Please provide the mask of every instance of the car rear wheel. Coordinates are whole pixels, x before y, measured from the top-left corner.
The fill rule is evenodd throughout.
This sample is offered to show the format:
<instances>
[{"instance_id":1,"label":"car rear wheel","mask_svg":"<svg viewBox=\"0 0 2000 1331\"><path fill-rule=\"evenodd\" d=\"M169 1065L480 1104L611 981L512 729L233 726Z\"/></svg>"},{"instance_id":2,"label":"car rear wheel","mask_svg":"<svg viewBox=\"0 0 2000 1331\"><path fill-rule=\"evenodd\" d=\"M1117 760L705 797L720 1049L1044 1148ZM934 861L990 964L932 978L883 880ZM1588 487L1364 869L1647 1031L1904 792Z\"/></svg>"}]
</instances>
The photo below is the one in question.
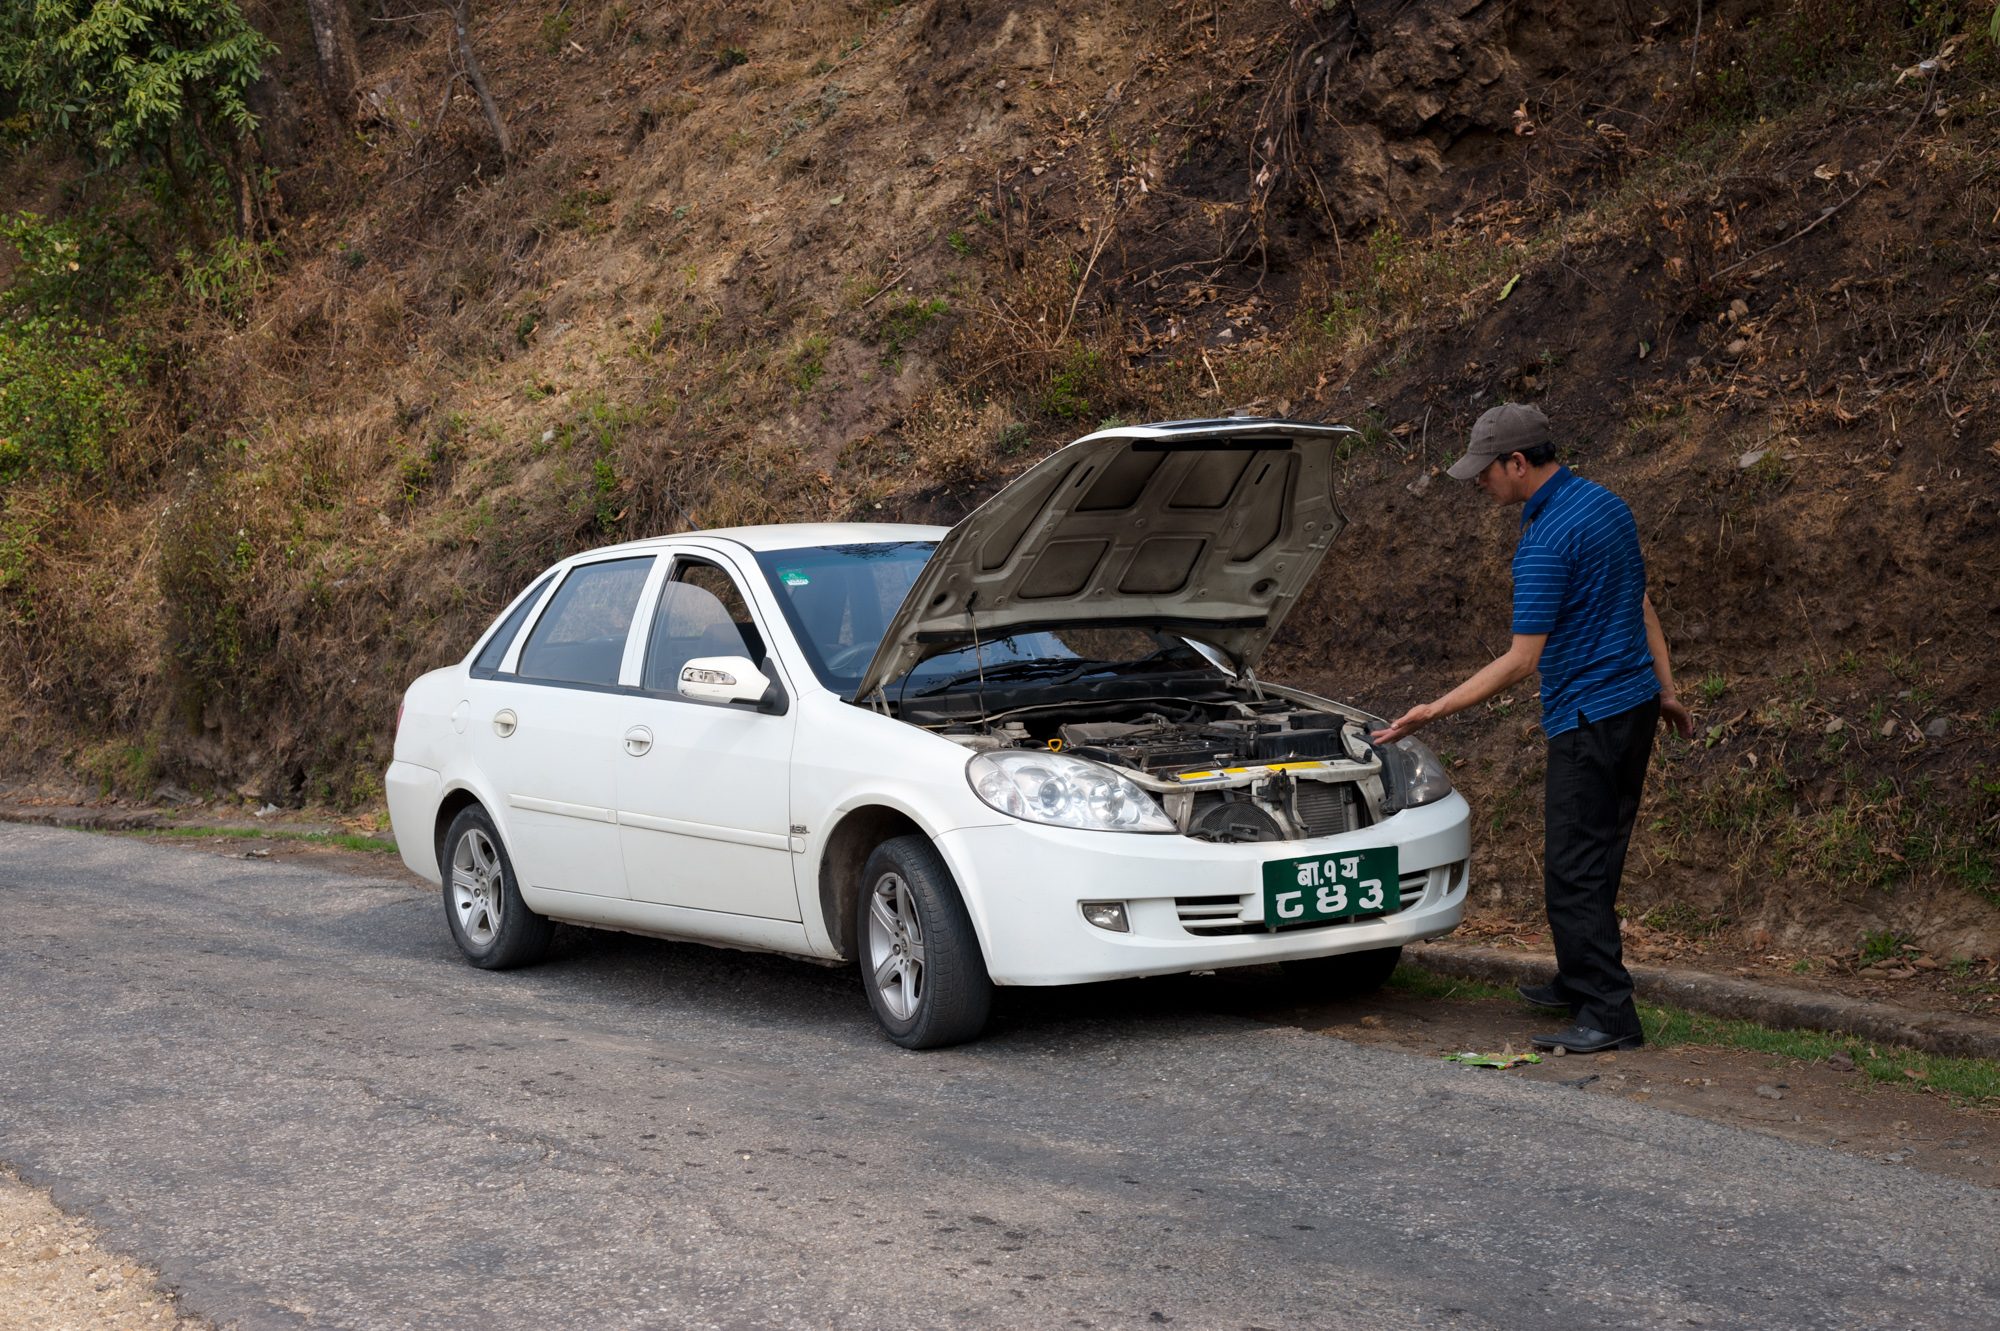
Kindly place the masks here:
<instances>
[{"instance_id":1,"label":"car rear wheel","mask_svg":"<svg viewBox=\"0 0 2000 1331\"><path fill-rule=\"evenodd\" d=\"M1398 946L1324 957L1282 962L1282 969L1287 986L1300 998L1337 999L1362 997L1378 990L1388 981L1399 963L1402 949Z\"/></svg>"},{"instance_id":2,"label":"car rear wheel","mask_svg":"<svg viewBox=\"0 0 2000 1331\"><path fill-rule=\"evenodd\" d=\"M857 959L871 1008L890 1039L909 1049L935 1048L972 1039L984 1029L990 1010L993 988L972 925L947 866L928 838L914 834L885 842L872 853L864 866L856 916Z\"/></svg>"},{"instance_id":3,"label":"car rear wheel","mask_svg":"<svg viewBox=\"0 0 2000 1331\"><path fill-rule=\"evenodd\" d=\"M538 962L546 952L553 932L553 923L529 910L521 899L511 861L487 812L475 804L458 813L445 837L443 896L449 926L455 942L471 964L488 969L503 969Z\"/></svg>"}]
</instances>

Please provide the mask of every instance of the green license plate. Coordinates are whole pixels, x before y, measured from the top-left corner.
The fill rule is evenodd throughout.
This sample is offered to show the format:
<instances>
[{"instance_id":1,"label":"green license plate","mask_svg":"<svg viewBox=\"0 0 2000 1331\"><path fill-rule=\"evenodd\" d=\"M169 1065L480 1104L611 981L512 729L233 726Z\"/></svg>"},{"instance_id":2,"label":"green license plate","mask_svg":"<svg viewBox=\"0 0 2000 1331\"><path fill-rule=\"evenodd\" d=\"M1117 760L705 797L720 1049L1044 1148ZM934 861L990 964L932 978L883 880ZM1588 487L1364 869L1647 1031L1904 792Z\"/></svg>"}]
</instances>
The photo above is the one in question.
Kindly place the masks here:
<instances>
[{"instance_id":1,"label":"green license plate","mask_svg":"<svg viewBox=\"0 0 2000 1331\"><path fill-rule=\"evenodd\" d=\"M1357 916L1388 913L1400 909L1397 847L1345 851L1323 856L1267 861L1263 866L1264 913L1267 927L1277 929Z\"/></svg>"}]
</instances>

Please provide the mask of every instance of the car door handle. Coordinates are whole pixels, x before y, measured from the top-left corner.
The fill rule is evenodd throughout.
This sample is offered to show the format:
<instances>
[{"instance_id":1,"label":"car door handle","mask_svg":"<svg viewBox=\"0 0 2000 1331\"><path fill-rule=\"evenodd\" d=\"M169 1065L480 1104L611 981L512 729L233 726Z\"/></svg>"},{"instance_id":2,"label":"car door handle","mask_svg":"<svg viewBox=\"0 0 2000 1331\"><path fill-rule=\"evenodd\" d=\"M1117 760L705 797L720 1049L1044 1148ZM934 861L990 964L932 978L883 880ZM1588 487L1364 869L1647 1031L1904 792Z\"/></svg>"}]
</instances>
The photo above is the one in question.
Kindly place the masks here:
<instances>
[{"instance_id":1,"label":"car door handle","mask_svg":"<svg viewBox=\"0 0 2000 1331\"><path fill-rule=\"evenodd\" d=\"M635 726L626 732L624 739L624 746L627 753L635 757L644 756L651 748L653 741L652 731L642 726Z\"/></svg>"},{"instance_id":2,"label":"car door handle","mask_svg":"<svg viewBox=\"0 0 2000 1331\"><path fill-rule=\"evenodd\" d=\"M518 720L516 714L512 709L503 709L494 715L492 724L495 732L499 737L504 738L510 737L517 730Z\"/></svg>"}]
</instances>

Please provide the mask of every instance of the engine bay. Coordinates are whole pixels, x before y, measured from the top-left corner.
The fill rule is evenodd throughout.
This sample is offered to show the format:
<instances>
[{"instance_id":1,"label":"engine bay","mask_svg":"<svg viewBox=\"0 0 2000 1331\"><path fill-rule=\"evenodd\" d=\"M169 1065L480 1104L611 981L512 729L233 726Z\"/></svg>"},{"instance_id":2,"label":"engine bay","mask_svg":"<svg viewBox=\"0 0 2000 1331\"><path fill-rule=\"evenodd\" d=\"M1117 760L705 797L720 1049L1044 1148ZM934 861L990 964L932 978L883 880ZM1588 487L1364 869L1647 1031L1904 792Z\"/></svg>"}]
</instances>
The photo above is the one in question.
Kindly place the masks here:
<instances>
[{"instance_id":1,"label":"engine bay","mask_svg":"<svg viewBox=\"0 0 2000 1331\"><path fill-rule=\"evenodd\" d=\"M1230 695L1197 699L1142 699L1118 703L1051 704L1016 708L978 722L929 726L938 733L973 750L1045 750L1111 766L1156 796L1184 835L1217 842L1285 841L1338 834L1368 825L1380 816L1382 764L1361 717L1280 698Z\"/></svg>"}]
</instances>

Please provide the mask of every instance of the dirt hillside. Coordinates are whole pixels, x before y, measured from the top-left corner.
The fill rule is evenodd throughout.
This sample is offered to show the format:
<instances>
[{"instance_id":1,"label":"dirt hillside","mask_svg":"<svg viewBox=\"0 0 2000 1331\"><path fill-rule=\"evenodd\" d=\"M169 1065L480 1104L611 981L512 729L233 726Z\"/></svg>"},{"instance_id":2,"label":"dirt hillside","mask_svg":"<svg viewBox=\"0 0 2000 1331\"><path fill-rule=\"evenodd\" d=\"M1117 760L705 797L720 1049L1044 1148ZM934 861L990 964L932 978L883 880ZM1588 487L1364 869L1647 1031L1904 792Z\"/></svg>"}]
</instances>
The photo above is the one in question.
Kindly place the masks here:
<instances>
[{"instance_id":1,"label":"dirt hillside","mask_svg":"<svg viewBox=\"0 0 2000 1331\"><path fill-rule=\"evenodd\" d=\"M1044 452L1104 422L1249 411L1345 422L1363 432L1344 464L1348 529L1268 671L1390 713L1440 692L1505 645L1514 518L1441 474L1477 413L1502 400L1539 401L1557 423L1569 463L1633 504L1698 739L1662 753L1633 855L1628 923L1641 944L1707 939L1814 968L2000 957L2000 325L2000 66L1977 5L1310 0L1179 3L488 3L474 36L516 152L503 159L438 20L391 0L363 12L364 121L339 133L316 94L308 35L259 10L281 50L264 124L276 226L254 273L152 326L148 408L97 479L14 483L0 530L0 698L9 716L4 764L27 778L79 776L108 790L368 808L377 798L399 691L414 674L455 658L533 571L573 549L700 524L856 516L951 521ZM1541 742L1529 689L1435 728L1478 815L1480 918L1501 931L1536 914ZM18 205L57 210L89 188L54 162L15 159L0 184Z\"/></svg>"}]
</instances>

